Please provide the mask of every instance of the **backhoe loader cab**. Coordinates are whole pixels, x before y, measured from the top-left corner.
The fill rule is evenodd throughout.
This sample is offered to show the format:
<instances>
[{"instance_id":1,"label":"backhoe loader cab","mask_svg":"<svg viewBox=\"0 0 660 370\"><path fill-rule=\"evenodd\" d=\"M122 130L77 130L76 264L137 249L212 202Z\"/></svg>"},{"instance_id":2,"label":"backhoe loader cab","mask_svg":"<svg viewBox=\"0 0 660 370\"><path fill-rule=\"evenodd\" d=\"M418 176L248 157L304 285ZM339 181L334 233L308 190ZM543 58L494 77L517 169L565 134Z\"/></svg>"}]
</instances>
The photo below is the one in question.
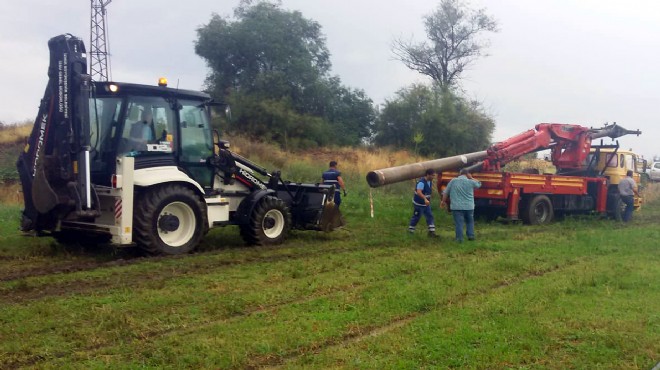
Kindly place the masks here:
<instances>
[{"instance_id":1,"label":"backhoe loader cab","mask_svg":"<svg viewBox=\"0 0 660 370\"><path fill-rule=\"evenodd\" d=\"M92 150L91 175L93 184L109 186L117 164L116 158L127 156L134 157L135 169L159 168L165 166L175 166L184 172L207 192L213 188L213 171L206 163L207 159L213 155L213 138L207 111L207 104L211 99L209 95L199 92L175 89L159 86L151 86L121 83L94 82L93 97L89 100L91 143Z\"/></svg>"},{"instance_id":2,"label":"backhoe loader cab","mask_svg":"<svg viewBox=\"0 0 660 370\"><path fill-rule=\"evenodd\" d=\"M49 40L50 53L49 81L32 132L17 165L22 185L25 205L21 226L24 231L34 230L39 235L51 235L60 241L93 244L101 240L110 240L117 245L137 245L150 252L166 254L186 253L195 248L210 227L237 225L244 240L249 244L265 245L283 242L291 228L330 231L339 221L338 211L332 202L333 186L296 183L281 180L279 172L270 173L264 168L229 150L227 144L215 138L209 119L210 96L201 92L169 88L163 82L153 86L111 82L92 82L86 72L85 50L82 41L70 35L61 35Z\"/></svg>"}]
</instances>

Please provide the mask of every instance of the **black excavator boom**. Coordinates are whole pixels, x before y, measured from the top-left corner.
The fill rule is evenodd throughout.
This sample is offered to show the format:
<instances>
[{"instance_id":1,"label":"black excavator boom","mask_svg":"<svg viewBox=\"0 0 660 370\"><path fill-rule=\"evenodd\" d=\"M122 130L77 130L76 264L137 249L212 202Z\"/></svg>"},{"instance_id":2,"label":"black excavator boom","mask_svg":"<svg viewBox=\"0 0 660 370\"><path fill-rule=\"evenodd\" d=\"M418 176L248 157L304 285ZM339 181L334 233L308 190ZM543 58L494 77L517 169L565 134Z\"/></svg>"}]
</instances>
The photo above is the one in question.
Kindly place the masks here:
<instances>
[{"instance_id":1,"label":"black excavator boom","mask_svg":"<svg viewBox=\"0 0 660 370\"><path fill-rule=\"evenodd\" d=\"M17 162L17 166L24 194L24 209L21 227L24 231L33 230L51 230L55 228L59 216L74 212L81 218L92 218L98 215L98 202L91 186L89 165L90 149L89 102L91 84L91 79L87 73L86 54L84 45L81 39L66 34L49 39L50 61L48 72L48 83L41 101L33 129Z\"/></svg>"}]
</instances>

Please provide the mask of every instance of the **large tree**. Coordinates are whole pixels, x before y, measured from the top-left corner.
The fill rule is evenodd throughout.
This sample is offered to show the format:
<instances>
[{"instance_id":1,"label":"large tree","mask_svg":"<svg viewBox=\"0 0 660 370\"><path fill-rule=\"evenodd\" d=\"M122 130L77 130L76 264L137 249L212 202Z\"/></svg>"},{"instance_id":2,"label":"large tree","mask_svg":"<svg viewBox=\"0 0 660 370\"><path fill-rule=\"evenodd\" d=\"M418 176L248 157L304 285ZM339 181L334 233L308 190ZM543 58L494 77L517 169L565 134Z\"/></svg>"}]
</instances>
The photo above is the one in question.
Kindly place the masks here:
<instances>
[{"instance_id":1,"label":"large tree","mask_svg":"<svg viewBox=\"0 0 660 370\"><path fill-rule=\"evenodd\" d=\"M442 0L435 11L424 17L424 21L428 42L417 43L396 39L393 44L393 54L409 68L430 77L440 86L444 88L449 88L456 84L467 67L484 54L485 48L489 45L488 41L480 37L484 32L498 32L497 23L492 17L487 15L484 9L474 10L470 9L466 3L461 0Z\"/></svg>"},{"instance_id":2,"label":"large tree","mask_svg":"<svg viewBox=\"0 0 660 370\"><path fill-rule=\"evenodd\" d=\"M274 140L286 147L325 144L355 145L369 135L374 116L372 102L362 91L343 87L337 77L330 76L330 58L321 27L317 22L304 18L300 12L281 9L280 4L267 1L244 1L235 10L233 19L213 15L209 23L198 29L198 38L195 45L196 52L206 60L210 70L207 80L207 87L213 96L231 104L233 119L228 129L270 140Z\"/></svg>"},{"instance_id":3,"label":"large tree","mask_svg":"<svg viewBox=\"0 0 660 370\"><path fill-rule=\"evenodd\" d=\"M376 122L374 140L375 144L392 146L396 148L410 149L427 156L443 157L483 150L489 146L494 127L494 121L479 109L478 104L469 101L452 92L437 86L414 85L408 88L398 91L395 98L386 102Z\"/></svg>"}]
</instances>

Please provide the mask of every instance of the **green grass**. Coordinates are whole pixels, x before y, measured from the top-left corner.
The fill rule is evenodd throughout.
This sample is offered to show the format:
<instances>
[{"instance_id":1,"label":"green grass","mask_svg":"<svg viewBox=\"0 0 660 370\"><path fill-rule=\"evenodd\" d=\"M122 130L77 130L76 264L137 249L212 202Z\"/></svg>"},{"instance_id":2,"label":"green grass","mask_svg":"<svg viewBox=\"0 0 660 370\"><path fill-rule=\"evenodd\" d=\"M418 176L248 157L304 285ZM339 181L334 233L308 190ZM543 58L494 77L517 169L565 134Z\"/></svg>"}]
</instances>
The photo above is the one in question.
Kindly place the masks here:
<instances>
[{"instance_id":1,"label":"green grass","mask_svg":"<svg viewBox=\"0 0 660 370\"><path fill-rule=\"evenodd\" d=\"M660 361L660 226L660 201L646 205L629 226L595 217L570 218L543 228L517 224L477 223L477 242L452 243L453 229L448 213L435 210L441 240L426 239L422 227L413 237L404 233L411 213L411 185L406 183L373 190L375 218L369 217L369 193L361 174L345 174L349 194L342 206L349 226L334 233L293 232L285 245L265 248L244 247L236 227L211 230L196 254L180 257L145 258L130 250L99 249L91 250L57 245L52 239L21 236L18 230L18 206L3 206L0 210L0 368L262 368L411 368L650 369ZM298 181L315 177L319 169L299 162L281 170Z\"/></svg>"}]
</instances>

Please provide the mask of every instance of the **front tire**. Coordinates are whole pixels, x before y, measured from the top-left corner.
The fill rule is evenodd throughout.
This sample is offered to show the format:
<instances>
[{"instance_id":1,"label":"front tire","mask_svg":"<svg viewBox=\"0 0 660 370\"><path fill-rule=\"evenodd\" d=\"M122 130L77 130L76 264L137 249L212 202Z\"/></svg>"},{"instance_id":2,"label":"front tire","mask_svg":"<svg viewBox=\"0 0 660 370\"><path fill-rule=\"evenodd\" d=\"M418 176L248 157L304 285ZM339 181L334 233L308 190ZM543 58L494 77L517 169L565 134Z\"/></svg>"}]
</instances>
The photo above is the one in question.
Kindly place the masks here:
<instances>
[{"instance_id":1,"label":"front tire","mask_svg":"<svg viewBox=\"0 0 660 370\"><path fill-rule=\"evenodd\" d=\"M522 213L522 219L525 224L536 225L542 225L550 223L553 220L554 214L552 203L548 197L544 195L536 195L527 201Z\"/></svg>"},{"instance_id":2,"label":"front tire","mask_svg":"<svg viewBox=\"0 0 660 370\"><path fill-rule=\"evenodd\" d=\"M152 188L141 194L134 210L134 241L143 249L152 254L177 255L191 252L199 243L208 230L208 223L204 205L195 192L185 186L172 184Z\"/></svg>"},{"instance_id":3,"label":"front tire","mask_svg":"<svg viewBox=\"0 0 660 370\"><path fill-rule=\"evenodd\" d=\"M245 242L250 245L273 245L282 243L286 238L291 227L291 214L288 206L281 199L271 196L266 196L257 204L250 217L249 223L245 225L241 225L241 235Z\"/></svg>"}]
</instances>

